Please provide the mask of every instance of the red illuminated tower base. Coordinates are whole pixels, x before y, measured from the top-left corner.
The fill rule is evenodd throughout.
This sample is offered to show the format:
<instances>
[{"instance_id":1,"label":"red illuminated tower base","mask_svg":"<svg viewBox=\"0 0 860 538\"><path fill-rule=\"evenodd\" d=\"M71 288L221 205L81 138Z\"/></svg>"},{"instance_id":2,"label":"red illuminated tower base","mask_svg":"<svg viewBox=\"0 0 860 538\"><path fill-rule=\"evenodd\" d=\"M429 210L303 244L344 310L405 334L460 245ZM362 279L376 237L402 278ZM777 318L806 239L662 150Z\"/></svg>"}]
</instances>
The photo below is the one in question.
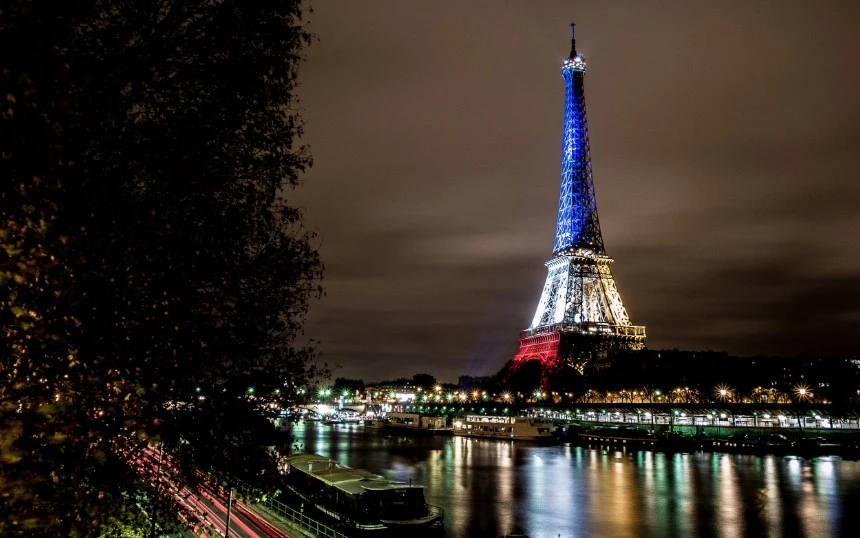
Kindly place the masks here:
<instances>
[{"instance_id":1,"label":"red illuminated tower base","mask_svg":"<svg viewBox=\"0 0 860 538\"><path fill-rule=\"evenodd\" d=\"M527 336L520 339L520 347L513 360L514 364L518 366L524 362L531 360L538 360L544 368L551 368L555 366L557 360L560 341L560 333L556 332L534 336Z\"/></svg>"}]
</instances>

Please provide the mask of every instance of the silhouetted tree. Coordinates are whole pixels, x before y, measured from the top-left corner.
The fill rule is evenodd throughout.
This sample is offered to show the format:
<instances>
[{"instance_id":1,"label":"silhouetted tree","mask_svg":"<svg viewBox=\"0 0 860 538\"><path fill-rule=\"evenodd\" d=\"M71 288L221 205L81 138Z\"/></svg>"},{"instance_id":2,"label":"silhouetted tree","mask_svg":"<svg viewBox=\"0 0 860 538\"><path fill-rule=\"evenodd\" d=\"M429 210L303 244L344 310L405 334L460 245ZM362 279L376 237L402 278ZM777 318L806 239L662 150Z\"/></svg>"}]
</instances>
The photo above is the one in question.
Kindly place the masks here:
<instances>
[{"instance_id":1,"label":"silhouetted tree","mask_svg":"<svg viewBox=\"0 0 860 538\"><path fill-rule=\"evenodd\" d=\"M271 0L100 0L85 3L11 0L0 11L0 174L2 207L0 265L0 354L0 534L95 535L126 515L142 485L126 464L153 442L173 456L189 482L202 470L217 480L240 478L262 486L275 472L269 413L289 400L313 371L313 351L298 341L310 297L320 293L321 264L297 210L285 198L311 160L306 148L295 146L302 129L293 98L302 50L311 38L302 28L299 2Z\"/></svg>"},{"instance_id":2,"label":"silhouetted tree","mask_svg":"<svg viewBox=\"0 0 860 538\"><path fill-rule=\"evenodd\" d=\"M539 360L532 360L526 362L510 373L508 378L507 389L515 393L522 393L527 397L532 394L541 387L542 373L542 366Z\"/></svg>"},{"instance_id":3,"label":"silhouetted tree","mask_svg":"<svg viewBox=\"0 0 860 538\"><path fill-rule=\"evenodd\" d=\"M346 392L353 396L356 391L362 391L366 388L363 380L358 379L336 378L333 384L333 392L335 396L339 396Z\"/></svg>"},{"instance_id":4,"label":"silhouetted tree","mask_svg":"<svg viewBox=\"0 0 860 538\"><path fill-rule=\"evenodd\" d=\"M436 384L436 378L432 375L424 373L420 373L413 375L411 383L419 387L430 388L434 387Z\"/></svg>"}]
</instances>

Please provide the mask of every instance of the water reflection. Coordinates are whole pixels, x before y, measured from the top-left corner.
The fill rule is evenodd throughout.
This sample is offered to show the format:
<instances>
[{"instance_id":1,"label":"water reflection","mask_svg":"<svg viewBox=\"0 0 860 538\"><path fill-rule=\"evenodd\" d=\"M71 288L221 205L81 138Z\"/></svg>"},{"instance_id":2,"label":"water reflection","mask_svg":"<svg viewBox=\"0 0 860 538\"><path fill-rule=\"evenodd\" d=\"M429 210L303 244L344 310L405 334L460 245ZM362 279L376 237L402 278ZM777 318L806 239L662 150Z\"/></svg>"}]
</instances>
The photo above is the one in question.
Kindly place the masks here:
<instances>
[{"instance_id":1,"label":"water reflection","mask_svg":"<svg viewBox=\"0 0 860 538\"><path fill-rule=\"evenodd\" d=\"M444 507L447 534L452 537L491 537L519 530L533 537L637 536L842 536L860 527L860 511L851 509L860 501L860 463L832 458L761 457L723 454L672 454L589 449L570 445L539 447L500 441L464 438L394 436L356 426L309 424L296 426L296 441L303 450L322 454L354 467L364 468L397 480L425 485L426 501Z\"/></svg>"}]
</instances>

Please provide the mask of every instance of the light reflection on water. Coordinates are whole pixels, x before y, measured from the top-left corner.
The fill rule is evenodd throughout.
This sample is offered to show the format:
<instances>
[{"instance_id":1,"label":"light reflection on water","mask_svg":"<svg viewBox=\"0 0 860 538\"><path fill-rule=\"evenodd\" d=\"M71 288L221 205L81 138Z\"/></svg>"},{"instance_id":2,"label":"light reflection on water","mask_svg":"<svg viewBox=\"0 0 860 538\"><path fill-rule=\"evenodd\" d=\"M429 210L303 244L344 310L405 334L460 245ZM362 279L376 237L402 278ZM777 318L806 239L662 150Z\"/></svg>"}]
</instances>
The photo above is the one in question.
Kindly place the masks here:
<instances>
[{"instance_id":1,"label":"light reflection on water","mask_svg":"<svg viewBox=\"0 0 860 538\"><path fill-rule=\"evenodd\" d=\"M502 441L433 436L425 437L394 436L356 426L299 423L293 431L302 450L328 456L350 466L366 469L396 480L424 485L427 502L444 507L447 534L452 537L493 537L518 530L533 538L597 536L629 537L648 536L703 536L726 537L757 536L851 536L860 526L860 478L860 463L832 458L801 459L793 457L732 455L715 453L673 454L590 449L566 445L541 447Z\"/></svg>"}]
</instances>

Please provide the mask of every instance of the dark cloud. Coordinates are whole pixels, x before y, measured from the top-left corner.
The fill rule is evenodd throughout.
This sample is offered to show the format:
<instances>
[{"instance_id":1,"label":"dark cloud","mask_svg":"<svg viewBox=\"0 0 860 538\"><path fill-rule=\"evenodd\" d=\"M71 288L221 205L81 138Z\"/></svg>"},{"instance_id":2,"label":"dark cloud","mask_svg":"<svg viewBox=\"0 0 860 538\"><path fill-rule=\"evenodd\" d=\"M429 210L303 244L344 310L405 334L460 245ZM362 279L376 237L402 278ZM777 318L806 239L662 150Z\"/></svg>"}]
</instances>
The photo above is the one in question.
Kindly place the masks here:
<instances>
[{"instance_id":1,"label":"dark cloud","mask_svg":"<svg viewBox=\"0 0 860 538\"><path fill-rule=\"evenodd\" d=\"M309 144L317 161L296 199L307 207L307 224L320 233L328 296L313 307L306 332L320 341L326 362L342 365L337 374L375 379L426 371L447 379L494 371L513 354L519 330L529 324L545 275L543 263L551 252L557 200L563 88L558 65L567 52L568 21L578 22L578 47L590 63L586 86L594 172L603 232L619 288L634 321L648 327L650 347L710 348L742 353L856 352L860 277L860 69L860 2L719 3L661 2L358 2L326 0L315 4L310 27L321 39L310 48L301 90Z\"/></svg>"}]
</instances>

